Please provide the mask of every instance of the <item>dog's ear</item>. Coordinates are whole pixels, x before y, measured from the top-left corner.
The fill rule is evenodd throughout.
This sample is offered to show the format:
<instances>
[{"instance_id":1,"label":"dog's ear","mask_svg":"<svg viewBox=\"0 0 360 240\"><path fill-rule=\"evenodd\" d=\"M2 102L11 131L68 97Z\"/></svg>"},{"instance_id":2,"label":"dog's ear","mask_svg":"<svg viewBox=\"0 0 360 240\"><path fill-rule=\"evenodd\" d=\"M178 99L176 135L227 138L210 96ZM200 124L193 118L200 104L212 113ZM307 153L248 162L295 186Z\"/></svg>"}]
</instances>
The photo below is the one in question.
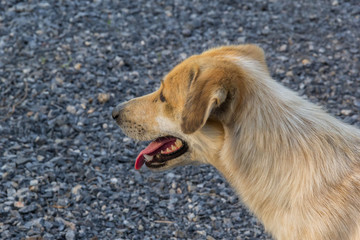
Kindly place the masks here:
<instances>
[{"instance_id":1,"label":"dog's ear","mask_svg":"<svg viewBox=\"0 0 360 240\"><path fill-rule=\"evenodd\" d=\"M181 127L182 131L186 134L190 134L194 132L203 127L212 112L218 107L226 100L227 94L227 90L225 89L223 80L225 73L223 69L208 69L202 70L198 67L194 67L194 68L190 74L191 78L190 81L190 85L185 104L182 114L182 120Z\"/></svg>"}]
</instances>

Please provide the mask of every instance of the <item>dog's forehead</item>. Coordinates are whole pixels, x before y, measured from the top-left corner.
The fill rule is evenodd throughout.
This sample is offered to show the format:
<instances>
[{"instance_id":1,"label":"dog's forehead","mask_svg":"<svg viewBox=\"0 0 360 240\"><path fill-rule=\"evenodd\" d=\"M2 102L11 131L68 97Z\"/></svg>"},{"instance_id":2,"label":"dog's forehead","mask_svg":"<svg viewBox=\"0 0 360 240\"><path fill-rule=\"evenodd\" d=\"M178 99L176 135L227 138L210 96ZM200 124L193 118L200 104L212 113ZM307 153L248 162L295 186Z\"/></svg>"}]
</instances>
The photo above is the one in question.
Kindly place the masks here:
<instances>
[{"instance_id":1,"label":"dog's forehead","mask_svg":"<svg viewBox=\"0 0 360 240\"><path fill-rule=\"evenodd\" d=\"M195 55L185 60L177 65L165 76L164 81L165 85L167 85L172 88L176 87L174 85L182 86L185 85L187 86L188 81L191 76L193 67L198 64L195 61L198 56Z\"/></svg>"}]
</instances>

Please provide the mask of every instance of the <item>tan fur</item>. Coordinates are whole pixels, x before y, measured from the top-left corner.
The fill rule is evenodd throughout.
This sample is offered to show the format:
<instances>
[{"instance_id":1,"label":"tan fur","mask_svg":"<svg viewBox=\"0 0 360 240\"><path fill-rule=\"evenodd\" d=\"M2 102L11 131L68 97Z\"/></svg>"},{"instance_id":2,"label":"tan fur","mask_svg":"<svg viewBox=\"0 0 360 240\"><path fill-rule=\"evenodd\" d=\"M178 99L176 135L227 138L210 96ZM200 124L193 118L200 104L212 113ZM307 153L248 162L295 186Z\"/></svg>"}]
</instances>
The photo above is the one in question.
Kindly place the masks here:
<instances>
[{"instance_id":1,"label":"tan fur","mask_svg":"<svg viewBox=\"0 0 360 240\"><path fill-rule=\"evenodd\" d=\"M167 163L163 170L197 161L203 163L211 164L219 170L237 191L244 202L264 224L265 228L278 240L304 239L309 240L360 240L360 130L345 124L326 113L318 107L301 98L272 79L268 72L262 49L254 45L242 45L216 48L199 55L193 56L178 65L168 74L159 90L151 94L119 105L114 111L118 123L125 133L134 138L141 140L150 140L161 136L172 135L182 139L189 144L189 152Z\"/></svg>"}]
</instances>

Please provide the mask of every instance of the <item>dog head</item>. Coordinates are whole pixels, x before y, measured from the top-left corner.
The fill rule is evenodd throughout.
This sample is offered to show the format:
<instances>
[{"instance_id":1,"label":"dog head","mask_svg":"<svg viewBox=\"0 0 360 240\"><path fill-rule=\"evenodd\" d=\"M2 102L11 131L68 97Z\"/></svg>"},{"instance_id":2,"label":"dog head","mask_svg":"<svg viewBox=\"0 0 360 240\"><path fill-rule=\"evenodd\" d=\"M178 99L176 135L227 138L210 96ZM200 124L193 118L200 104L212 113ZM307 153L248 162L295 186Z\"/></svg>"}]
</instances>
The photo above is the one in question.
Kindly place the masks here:
<instances>
[{"instance_id":1,"label":"dog head","mask_svg":"<svg viewBox=\"0 0 360 240\"><path fill-rule=\"evenodd\" d=\"M143 141L152 141L147 148L140 152L136 160L135 168L139 170L144 163L151 169L164 170L180 165L188 164L194 162L210 163L217 160L224 142L227 126L234 123L233 116L247 95L251 92L247 87L246 81L251 81L251 77L245 68L236 63L240 59L246 59L251 62L256 62L256 66L266 69L263 50L254 45L242 45L216 48L205 52L200 55L195 55L187 59L175 67L161 82L160 88L152 93L120 104L113 110L112 115L125 134L132 138Z\"/></svg>"}]
</instances>

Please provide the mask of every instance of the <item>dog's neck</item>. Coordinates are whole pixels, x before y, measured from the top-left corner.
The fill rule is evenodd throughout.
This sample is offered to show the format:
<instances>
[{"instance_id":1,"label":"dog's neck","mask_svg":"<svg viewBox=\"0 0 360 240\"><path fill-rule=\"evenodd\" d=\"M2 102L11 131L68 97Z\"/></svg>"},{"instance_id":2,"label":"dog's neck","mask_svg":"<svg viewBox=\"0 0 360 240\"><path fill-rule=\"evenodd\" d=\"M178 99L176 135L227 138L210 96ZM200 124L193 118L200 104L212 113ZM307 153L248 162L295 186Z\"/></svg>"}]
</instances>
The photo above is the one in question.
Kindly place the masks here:
<instances>
[{"instance_id":1,"label":"dog's neck","mask_svg":"<svg viewBox=\"0 0 360 240\"><path fill-rule=\"evenodd\" d=\"M301 212L295 213L292 209L302 210L301 205L305 199L314 197L322 192L322 183L331 184L342 178L358 162L354 153L360 149L350 149L344 143L351 141L359 141L359 135L355 135L357 131L352 131L352 128L329 116L318 107L306 101L268 77L258 84L248 96L246 102L241 103L234 112L233 119L224 126L225 135L223 148L220 154L220 158L212 164L223 174L239 193L243 201L265 224L271 230L274 221L269 219L282 215L284 217L278 221L291 221L292 214L301 214ZM341 164L341 169L337 166Z\"/></svg>"}]
</instances>

